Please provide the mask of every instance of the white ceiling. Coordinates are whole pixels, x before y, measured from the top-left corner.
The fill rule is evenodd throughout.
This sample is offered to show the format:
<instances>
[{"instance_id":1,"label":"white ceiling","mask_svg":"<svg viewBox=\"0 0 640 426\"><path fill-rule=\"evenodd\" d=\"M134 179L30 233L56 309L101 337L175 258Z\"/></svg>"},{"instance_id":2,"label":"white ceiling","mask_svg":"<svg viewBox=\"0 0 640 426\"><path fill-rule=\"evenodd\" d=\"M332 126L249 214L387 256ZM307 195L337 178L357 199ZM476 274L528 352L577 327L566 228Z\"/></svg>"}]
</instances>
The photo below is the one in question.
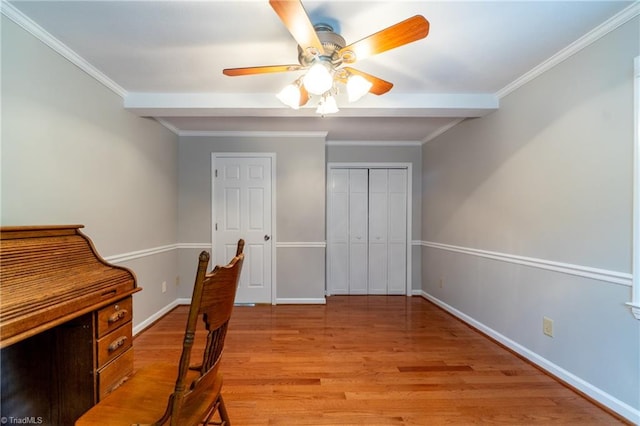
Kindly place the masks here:
<instances>
[{"instance_id":1,"label":"white ceiling","mask_svg":"<svg viewBox=\"0 0 640 426\"><path fill-rule=\"evenodd\" d=\"M323 118L315 115L315 106L295 111L281 104L273 94L299 76L300 72L231 77L222 75L223 68L297 63L297 44L266 0L200 1L3 1L3 13L37 35L123 96L124 107L139 115L155 117L178 133L251 131L264 132L327 132L329 141L426 141L465 118L482 116L498 108L500 98L535 70L562 58L560 54L613 16L638 5L630 1L333 1L302 1L312 22L330 23L349 44L416 14L422 15L430 21L430 32L427 38L357 62L354 67L395 84L393 90L382 96L368 95L354 104L340 103L341 112Z\"/></svg>"}]
</instances>

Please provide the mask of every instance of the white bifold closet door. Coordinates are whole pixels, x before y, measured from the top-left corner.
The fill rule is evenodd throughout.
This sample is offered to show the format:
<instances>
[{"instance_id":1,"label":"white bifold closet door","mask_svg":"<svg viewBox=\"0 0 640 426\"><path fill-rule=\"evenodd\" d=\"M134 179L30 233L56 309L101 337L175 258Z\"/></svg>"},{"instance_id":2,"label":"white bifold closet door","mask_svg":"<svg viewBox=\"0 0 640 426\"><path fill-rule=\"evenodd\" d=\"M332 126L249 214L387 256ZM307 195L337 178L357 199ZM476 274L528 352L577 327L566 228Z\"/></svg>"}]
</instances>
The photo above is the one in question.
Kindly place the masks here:
<instances>
[{"instance_id":1,"label":"white bifold closet door","mask_svg":"<svg viewBox=\"0 0 640 426\"><path fill-rule=\"evenodd\" d=\"M330 294L406 294L407 197L407 169L359 168L347 169L337 168L330 170L329 185L330 209L328 213L328 289Z\"/></svg>"}]
</instances>

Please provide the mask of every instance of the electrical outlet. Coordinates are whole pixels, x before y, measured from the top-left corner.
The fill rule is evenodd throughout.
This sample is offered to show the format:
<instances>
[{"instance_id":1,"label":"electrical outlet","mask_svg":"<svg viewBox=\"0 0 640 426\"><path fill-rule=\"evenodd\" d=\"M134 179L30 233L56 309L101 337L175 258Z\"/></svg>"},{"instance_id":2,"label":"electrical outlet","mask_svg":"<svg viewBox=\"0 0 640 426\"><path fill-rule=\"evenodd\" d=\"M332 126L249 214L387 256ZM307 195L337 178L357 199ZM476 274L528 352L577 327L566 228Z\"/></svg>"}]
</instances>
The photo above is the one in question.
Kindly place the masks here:
<instances>
[{"instance_id":1,"label":"electrical outlet","mask_svg":"<svg viewBox=\"0 0 640 426\"><path fill-rule=\"evenodd\" d=\"M163 281L162 284L162 293L165 293L167 290L167 285L166 281Z\"/></svg>"},{"instance_id":2,"label":"electrical outlet","mask_svg":"<svg viewBox=\"0 0 640 426\"><path fill-rule=\"evenodd\" d=\"M439 281L439 288L443 288L444 284L444 277L441 277Z\"/></svg>"},{"instance_id":3,"label":"electrical outlet","mask_svg":"<svg viewBox=\"0 0 640 426\"><path fill-rule=\"evenodd\" d=\"M553 337L553 320L547 317L543 317L543 333L549 337Z\"/></svg>"},{"instance_id":4,"label":"electrical outlet","mask_svg":"<svg viewBox=\"0 0 640 426\"><path fill-rule=\"evenodd\" d=\"M180 285L180 277L178 274L175 278L175 285L178 286Z\"/></svg>"}]
</instances>

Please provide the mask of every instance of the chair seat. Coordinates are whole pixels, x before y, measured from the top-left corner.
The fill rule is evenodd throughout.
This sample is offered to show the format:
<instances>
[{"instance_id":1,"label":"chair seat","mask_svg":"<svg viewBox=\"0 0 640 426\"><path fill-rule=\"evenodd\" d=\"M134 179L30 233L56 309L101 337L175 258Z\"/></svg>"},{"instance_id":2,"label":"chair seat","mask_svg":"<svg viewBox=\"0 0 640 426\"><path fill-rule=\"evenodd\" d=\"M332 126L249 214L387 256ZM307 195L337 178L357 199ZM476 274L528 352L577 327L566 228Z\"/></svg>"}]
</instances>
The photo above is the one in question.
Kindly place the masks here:
<instances>
[{"instance_id":1,"label":"chair seat","mask_svg":"<svg viewBox=\"0 0 640 426\"><path fill-rule=\"evenodd\" d=\"M128 381L101 400L76 421L76 426L109 426L154 425L160 421L171 426L192 426L211 423L212 419L220 417L219 425L230 426L230 420L221 394L222 376L219 371L219 364L229 321L232 312L241 269L244 258L244 239L239 239L235 257L225 266L217 265L210 273L206 272L210 257L206 250L200 253L194 286L179 364L157 363L141 369ZM198 320L201 319L207 336L200 356L191 360ZM199 367L192 369L193 364L199 362Z\"/></svg>"},{"instance_id":2,"label":"chair seat","mask_svg":"<svg viewBox=\"0 0 640 426\"><path fill-rule=\"evenodd\" d=\"M101 400L99 404L91 408L76 421L75 426L129 426L137 424L144 425L152 424L162 417L167 407L168 396L173 392L176 382L176 364L158 363L147 366L141 369L119 388ZM218 372L214 384L201 401L202 412L206 412L214 404L222 386L222 375ZM194 379L198 372L190 372Z\"/></svg>"}]
</instances>

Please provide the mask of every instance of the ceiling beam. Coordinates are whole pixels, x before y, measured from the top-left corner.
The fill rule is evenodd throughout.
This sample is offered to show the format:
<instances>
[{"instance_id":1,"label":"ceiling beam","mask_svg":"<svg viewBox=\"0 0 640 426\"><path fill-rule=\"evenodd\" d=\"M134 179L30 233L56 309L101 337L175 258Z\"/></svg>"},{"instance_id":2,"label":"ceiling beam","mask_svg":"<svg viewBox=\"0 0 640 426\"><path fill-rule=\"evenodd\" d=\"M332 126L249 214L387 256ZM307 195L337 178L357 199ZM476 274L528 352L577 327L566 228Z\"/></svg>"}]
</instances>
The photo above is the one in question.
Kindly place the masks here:
<instances>
[{"instance_id":1,"label":"ceiling beam","mask_svg":"<svg viewBox=\"0 0 640 426\"><path fill-rule=\"evenodd\" d=\"M186 116L201 117L239 116L252 117L260 116L269 117L299 117L318 116L315 112L315 103L309 106L294 110L280 103L273 94L213 93L143 93L129 92L124 98L124 108L139 116L167 117L182 117ZM340 109L339 116L348 117L480 117L499 109L499 98L494 94L422 94L387 94L381 97L368 96L353 104L349 104L338 99Z\"/></svg>"}]
</instances>

